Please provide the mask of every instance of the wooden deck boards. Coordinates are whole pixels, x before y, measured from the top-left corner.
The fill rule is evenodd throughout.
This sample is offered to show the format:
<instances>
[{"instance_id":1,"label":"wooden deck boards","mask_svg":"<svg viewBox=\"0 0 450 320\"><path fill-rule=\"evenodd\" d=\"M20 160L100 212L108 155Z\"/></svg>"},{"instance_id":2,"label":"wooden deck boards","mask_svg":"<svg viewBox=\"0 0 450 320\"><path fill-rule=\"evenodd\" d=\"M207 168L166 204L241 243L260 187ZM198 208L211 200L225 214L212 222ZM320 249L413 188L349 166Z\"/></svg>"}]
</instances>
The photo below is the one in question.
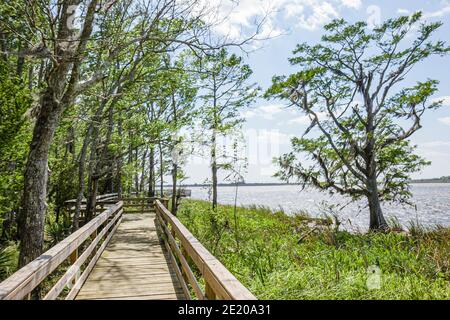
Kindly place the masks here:
<instances>
[{"instance_id":1,"label":"wooden deck boards","mask_svg":"<svg viewBox=\"0 0 450 320\"><path fill-rule=\"evenodd\" d=\"M124 214L122 222L77 296L76 299L143 299L147 300L156 299L185 299L182 289L163 244L159 241L154 222L155 218L155 213L132 214Z\"/></svg>"}]
</instances>

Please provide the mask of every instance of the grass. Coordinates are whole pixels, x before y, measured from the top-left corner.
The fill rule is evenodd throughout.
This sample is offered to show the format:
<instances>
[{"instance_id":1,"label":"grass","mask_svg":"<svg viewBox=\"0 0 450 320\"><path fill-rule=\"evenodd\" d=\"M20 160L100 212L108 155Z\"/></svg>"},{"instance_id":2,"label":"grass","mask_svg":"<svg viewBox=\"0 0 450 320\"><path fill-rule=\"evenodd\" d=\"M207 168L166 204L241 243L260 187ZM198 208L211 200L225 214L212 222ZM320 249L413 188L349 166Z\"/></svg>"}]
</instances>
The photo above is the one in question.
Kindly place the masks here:
<instances>
[{"instance_id":1,"label":"grass","mask_svg":"<svg viewBox=\"0 0 450 320\"><path fill-rule=\"evenodd\" d=\"M412 223L410 233L403 232L354 234L339 230L330 220L312 219L304 213L288 217L283 211L273 212L267 208L253 206L245 208L238 207L235 217L233 206L219 205L216 212L211 211L209 202L185 199L179 208L178 217L195 236L248 288L260 299L450 299L450 272L449 268L450 236L450 228L437 227L431 231Z\"/></svg>"},{"instance_id":2,"label":"grass","mask_svg":"<svg viewBox=\"0 0 450 320\"><path fill-rule=\"evenodd\" d=\"M0 248L0 282L7 278L17 270L17 265L19 252L17 243L12 242L8 242L1 247Z\"/></svg>"}]
</instances>

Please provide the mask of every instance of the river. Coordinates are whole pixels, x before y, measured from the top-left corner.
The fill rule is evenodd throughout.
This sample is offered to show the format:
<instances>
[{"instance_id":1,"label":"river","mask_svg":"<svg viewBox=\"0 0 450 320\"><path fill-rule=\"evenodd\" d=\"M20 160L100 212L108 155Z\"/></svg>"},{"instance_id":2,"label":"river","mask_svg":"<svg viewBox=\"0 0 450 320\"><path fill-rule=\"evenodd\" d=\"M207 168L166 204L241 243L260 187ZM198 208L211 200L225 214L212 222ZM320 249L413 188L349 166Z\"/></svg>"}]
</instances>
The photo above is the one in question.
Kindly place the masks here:
<instances>
[{"instance_id":1,"label":"river","mask_svg":"<svg viewBox=\"0 0 450 320\"><path fill-rule=\"evenodd\" d=\"M269 207L274 210L282 208L287 214L294 214L305 210L310 216L322 217L326 214L335 214L341 222L343 227L350 231L366 231L369 224L368 209L364 201L353 203L347 198L339 195L333 195L310 188L302 190L300 186L292 185L278 185L276 186L239 186L238 190L237 205L242 206L256 205ZM413 196L412 200L416 206L393 204L382 204L386 219L396 217L401 224L407 227L411 221L416 221L425 226L433 226L437 225L450 226L450 184L436 183L420 183L411 185ZM218 191L218 201L222 204L234 204L235 186L219 186ZM203 187L189 187L192 191L192 198L208 200L208 189Z\"/></svg>"}]
</instances>

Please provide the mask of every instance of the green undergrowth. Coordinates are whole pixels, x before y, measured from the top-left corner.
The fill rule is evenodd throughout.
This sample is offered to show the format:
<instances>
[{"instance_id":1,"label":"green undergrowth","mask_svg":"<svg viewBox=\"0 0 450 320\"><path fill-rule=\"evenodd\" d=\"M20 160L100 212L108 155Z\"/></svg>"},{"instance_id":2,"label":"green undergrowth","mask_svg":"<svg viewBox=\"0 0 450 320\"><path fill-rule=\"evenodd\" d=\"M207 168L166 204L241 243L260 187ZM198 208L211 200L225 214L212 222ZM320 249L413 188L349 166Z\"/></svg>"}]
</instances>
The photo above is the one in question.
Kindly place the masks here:
<instances>
[{"instance_id":1,"label":"green undergrowth","mask_svg":"<svg viewBox=\"0 0 450 320\"><path fill-rule=\"evenodd\" d=\"M450 228L436 227L432 231L413 224L409 233L403 232L355 234L337 229L329 220L309 218L305 213L289 216L281 211L274 212L267 208L259 207L238 207L235 215L233 206L219 205L215 213L208 202L185 199L179 208L178 217L195 236L251 291L260 299L449 299L450 295L449 249Z\"/></svg>"}]
</instances>

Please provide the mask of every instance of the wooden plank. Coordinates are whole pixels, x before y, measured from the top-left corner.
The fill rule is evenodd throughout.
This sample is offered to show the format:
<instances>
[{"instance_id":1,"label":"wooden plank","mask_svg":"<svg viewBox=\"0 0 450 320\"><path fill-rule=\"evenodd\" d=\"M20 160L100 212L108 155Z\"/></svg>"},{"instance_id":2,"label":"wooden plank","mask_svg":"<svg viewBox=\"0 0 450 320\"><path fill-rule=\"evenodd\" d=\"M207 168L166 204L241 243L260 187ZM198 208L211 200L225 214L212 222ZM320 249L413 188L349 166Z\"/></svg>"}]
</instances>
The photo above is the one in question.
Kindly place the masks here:
<instances>
[{"instance_id":1,"label":"wooden plank","mask_svg":"<svg viewBox=\"0 0 450 320\"><path fill-rule=\"evenodd\" d=\"M164 255L165 256L158 256L150 260L146 259L127 259L121 263L121 266L125 267L140 266L150 267L155 265L166 264L166 263L168 256ZM121 261L120 260L116 260L116 262L103 260L98 262L96 266L99 268L104 267L112 267L117 266L117 261Z\"/></svg>"},{"instance_id":2,"label":"wooden plank","mask_svg":"<svg viewBox=\"0 0 450 320\"><path fill-rule=\"evenodd\" d=\"M178 286L178 282L174 283L173 281L176 276L175 272L166 272L168 271L159 273L157 272L140 273L130 274L125 276L122 274L97 274L91 273L91 276L89 278L89 283L84 286L83 290L89 289L89 286L95 287L101 284L101 282L118 284L123 283L127 283L134 284L136 283L141 285L146 284L156 284L162 282L169 282L173 283ZM109 281L104 281L107 279Z\"/></svg>"},{"instance_id":3,"label":"wooden plank","mask_svg":"<svg viewBox=\"0 0 450 320\"><path fill-rule=\"evenodd\" d=\"M152 283L139 283L119 282L115 283L111 282L106 282L100 283L94 287L92 286L83 290L83 296L91 294L96 294L103 291L114 293L114 292L131 291L134 293L146 293L154 291L163 292L164 290L169 291L180 291L183 289L179 286L175 286L172 281L164 279L158 282Z\"/></svg>"},{"instance_id":4,"label":"wooden plank","mask_svg":"<svg viewBox=\"0 0 450 320\"><path fill-rule=\"evenodd\" d=\"M177 300L183 298L183 293L179 291L173 291L169 292L160 292L152 294L144 293L141 292L131 293L124 292L112 293L105 292L98 295L89 295L81 297L80 296L80 300L112 300L116 299L120 300L127 299L138 300L136 299L151 300Z\"/></svg>"},{"instance_id":5,"label":"wooden plank","mask_svg":"<svg viewBox=\"0 0 450 320\"><path fill-rule=\"evenodd\" d=\"M88 280L90 281L82 288L87 288L93 281L92 285L99 285L95 282L104 281L114 281L118 280L135 281L135 279L139 279L139 281L152 283L154 279L158 278L159 279L171 279L173 280L176 275L173 271L169 271L153 271L143 272L131 274L124 274L123 272L109 273L110 274L92 272Z\"/></svg>"}]
</instances>

